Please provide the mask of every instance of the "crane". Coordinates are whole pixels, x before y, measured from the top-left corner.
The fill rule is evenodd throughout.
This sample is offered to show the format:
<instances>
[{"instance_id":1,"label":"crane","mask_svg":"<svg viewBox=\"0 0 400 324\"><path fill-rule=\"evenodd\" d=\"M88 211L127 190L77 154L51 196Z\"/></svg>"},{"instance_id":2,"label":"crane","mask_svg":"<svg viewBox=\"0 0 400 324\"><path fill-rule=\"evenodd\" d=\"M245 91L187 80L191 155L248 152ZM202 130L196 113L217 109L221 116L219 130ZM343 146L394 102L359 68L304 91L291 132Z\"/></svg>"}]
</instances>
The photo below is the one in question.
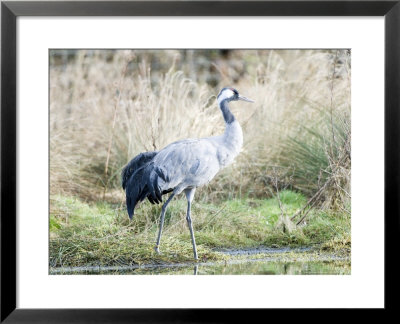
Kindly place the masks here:
<instances>
[{"instance_id":1,"label":"crane","mask_svg":"<svg viewBox=\"0 0 400 324\"><path fill-rule=\"evenodd\" d=\"M191 217L191 207L196 189L210 182L220 170L230 164L239 153L243 143L243 136L241 127L230 110L228 102L241 100L249 102L255 102L241 95L236 89L229 87L224 87L216 98L225 122L225 131L222 135L197 139L186 139L174 142L159 151L145 152L134 157L122 170L122 186L126 193L126 202L128 215L131 220L137 203L147 198L152 204L162 203L162 195L172 192L168 198L162 206L158 234L155 249L156 253L160 253L159 249L165 214L168 205L174 197L184 191L187 201L187 213L186 218L190 232L193 249L194 259L198 258Z\"/></svg>"}]
</instances>

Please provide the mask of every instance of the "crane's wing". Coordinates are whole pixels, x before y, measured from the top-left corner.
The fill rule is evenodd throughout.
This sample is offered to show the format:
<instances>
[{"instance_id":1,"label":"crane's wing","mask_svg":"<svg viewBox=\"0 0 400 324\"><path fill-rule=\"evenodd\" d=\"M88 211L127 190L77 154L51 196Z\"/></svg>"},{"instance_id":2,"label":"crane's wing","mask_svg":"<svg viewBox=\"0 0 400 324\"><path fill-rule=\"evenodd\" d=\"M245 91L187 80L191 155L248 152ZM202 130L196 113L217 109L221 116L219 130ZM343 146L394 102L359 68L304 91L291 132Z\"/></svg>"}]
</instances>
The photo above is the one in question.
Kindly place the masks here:
<instances>
[{"instance_id":1,"label":"crane's wing","mask_svg":"<svg viewBox=\"0 0 400 324\"><path fill-rule=\"evenodd\" d=\"M123 169L121 174L122 182L122 186L124 190L125 188L128 180L135 171L144 166L150 161L151 161L158 152L157 151L153 151L151 152L145 152L141 153L132 159Z\"/></svg>"},{"instance_id":2,"label":"crane's wing","mask_svg":"<svg viewBox=\"0 0 400 324\"><path fill-rule=\"evenodd\" d=\"M128 215L132 219L134 212L135 207L138 201L138 198L146 188L143 179L145 169L148 164L154 157L158 153L154 151L155 152L145 152L138 155L134 158L123 168L121 176L122 180L122 186L126 192L126 200ZM154 201L149 197L150 202L154 203Z\"/></svg>"},{"instance_id":3,"label":"crane's wing","mask_svg":"<svg viewBox=\"0 0 400 324\"><path fill-rule=\"evenodd\" d=\"M190 139L176 142L169 145L157 154L152 161L157 168L162 171L164 178L159 183L161 189L174 188L181 186L191 186L196 187L202 185L212 179L219 170L220 166L218 158L218 150L217 143L208 138L202 139Z\"/></svg>"}]
</instances>

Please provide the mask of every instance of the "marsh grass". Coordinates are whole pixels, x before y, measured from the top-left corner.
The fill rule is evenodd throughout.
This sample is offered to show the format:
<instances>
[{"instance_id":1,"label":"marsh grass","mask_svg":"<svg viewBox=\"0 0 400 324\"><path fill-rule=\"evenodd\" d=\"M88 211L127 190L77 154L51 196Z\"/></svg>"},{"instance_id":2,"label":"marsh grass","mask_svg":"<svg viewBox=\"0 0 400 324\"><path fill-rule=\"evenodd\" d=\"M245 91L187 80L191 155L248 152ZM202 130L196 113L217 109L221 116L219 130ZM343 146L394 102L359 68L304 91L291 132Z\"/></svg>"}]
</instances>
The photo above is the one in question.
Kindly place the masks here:
<instances>
[{"instance_id":1,"label":"marsh grass","mask_svg":"<svg viewBox=\"0 0 400 324\"><path fill-rule=\"evenodd\" d=\"M157 255L153 248L158 229L158 221L160 209L148 204L141 205L132 221L129 221L123 208L105 202L97 203L86 203L76 198L57 195L51 197L50 230L50 265L54 267L64 266L103 265L125 265L141 263L175 262L192 261L192 247L189 233L185 219L185 210L186 204L183 198L174 200L167 213L161 244L162 255ZM223 260L227 257L214 249L233 247L253 247L264 245L276 247L283 246L298 246L320 244L332 239L349 248L350 234L349 217L333 213L329 214L319 211L314 211L308 224L288 234L277 230L275 226L279 218L280 212L278 201L274 198L265 200L253 199L229 200L217 205L206 203L194 203L193 208L193 222L200 259L204 261L211 260ZM286 210L292 213L304 203L305 197L299 193L284 191L281 198ZM323 249L335 249L336 246L332 240L331 245L325 245Z\"/></svg>"}]
</instances>

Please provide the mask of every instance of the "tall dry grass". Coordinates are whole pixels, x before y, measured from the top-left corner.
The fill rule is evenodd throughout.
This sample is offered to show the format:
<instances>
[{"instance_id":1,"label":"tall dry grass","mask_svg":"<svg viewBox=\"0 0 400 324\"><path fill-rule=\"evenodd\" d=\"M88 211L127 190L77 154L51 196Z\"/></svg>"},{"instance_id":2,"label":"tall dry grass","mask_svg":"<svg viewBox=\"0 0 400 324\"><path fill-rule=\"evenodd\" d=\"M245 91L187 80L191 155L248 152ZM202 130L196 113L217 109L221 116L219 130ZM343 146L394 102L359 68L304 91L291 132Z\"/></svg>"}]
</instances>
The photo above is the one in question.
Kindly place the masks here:
<instances>
[{"instance_id":1,"label":"tall dry grass","mask_svg":"<svg viewBox=\"0 0 400 324\"><path fill-rule=\"evenodd\" d=\"M169 143L183 138L211 136L223 133L224 123L216 102L216 95L223 86L234 86L244 95L255 100L255 104L231 103L231 109L243 127L244 148L234 164L221 172L208 187L197 193L197 199L216 201L223 197L268 196L268 175L271 168L280 170L282 186L291 187L311 195L321 187L321 183L335 171L337 181L330 184L330 189L336 191L330 197L350 192L350 86L351 72L350 53L344 50L243 50L225 52L211 51L90 51L81 50L61 64L52 59L50 67L50 175L51 193L72 193L88 199L105 199L123 202L123 193L119 186L121 168L134 156L143 151L160 149Z\"/></svg>"}]
</instances>

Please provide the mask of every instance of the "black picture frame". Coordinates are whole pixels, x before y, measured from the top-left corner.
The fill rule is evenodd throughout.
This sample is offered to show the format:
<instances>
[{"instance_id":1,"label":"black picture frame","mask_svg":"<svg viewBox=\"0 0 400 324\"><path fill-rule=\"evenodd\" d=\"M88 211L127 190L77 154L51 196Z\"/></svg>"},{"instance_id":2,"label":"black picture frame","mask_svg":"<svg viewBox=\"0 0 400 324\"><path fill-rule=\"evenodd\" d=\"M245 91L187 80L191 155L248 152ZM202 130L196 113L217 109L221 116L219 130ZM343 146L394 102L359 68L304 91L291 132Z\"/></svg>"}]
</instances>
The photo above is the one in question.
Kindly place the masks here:
<instances>
[{"instance_id":1,"label":"black picture frame","mask_svg":"<svg viewBox=\"0 0 400 324\"><path fill-rule=\"evenodd\" d=\"M99 322L103 323L152 322L222 322L235 321L238 310L217 309L211 312L202 310L106 309L16 309L17 292L16 288L16 194L17 190L16 157L17 130L16 119L16 43L17 39L16 20L18 16L385 16L385 177L385 310L396 308L395 300L390 298L398 282L395 272L396 268L390 266L391 260L389 251L393 246L391 242L399 235L399 223L400 207L399 182L400 178L399 167L400 145L399 141L400 111L400 1L316 1L149 1L125 1L121 2L103 1L70 2L58 1L5 1L1 3L1 270L1 323L80 323ZM248 310L253 317L264 314L253 314L264 310Z\"/></svg>"}]
</instances>

